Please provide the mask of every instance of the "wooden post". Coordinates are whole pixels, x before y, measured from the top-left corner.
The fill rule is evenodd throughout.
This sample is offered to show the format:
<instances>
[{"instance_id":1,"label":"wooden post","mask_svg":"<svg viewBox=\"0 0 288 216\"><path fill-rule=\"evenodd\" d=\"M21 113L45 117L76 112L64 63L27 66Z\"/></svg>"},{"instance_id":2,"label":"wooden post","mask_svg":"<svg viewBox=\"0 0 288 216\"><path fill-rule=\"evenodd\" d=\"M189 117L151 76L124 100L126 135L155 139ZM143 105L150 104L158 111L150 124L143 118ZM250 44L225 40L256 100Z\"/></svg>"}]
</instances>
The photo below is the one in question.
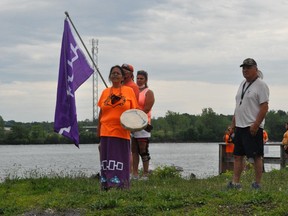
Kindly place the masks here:
<instances>
[{"instance_id":1,"label":"wooden post","mask_svg":"<svg viewBox=\"0 0 288 216\"><path fill-rule=\"evenodd\" d=\"M223 144L219 144L219 173L218 171L219 174L223 173L223 162L224 158L223 153Z\"/></svg>"},{"instance_id":2,"label":"wooden post","mask_svg":"<svg viewBox=\"0 0 288 216\"><path fill-rule=\"evenodd\" d=\"M286 166L286 154L284 150L284 146L282 145L280 145L280 163L281 169L285 168Z\"/></svg>"},{"instance_id":3,"label":"wooden post","mask_svg":"<svg viewBox=\"0 0 288 216\"><path fill-rule=\"evenodd\" d=\"M221 174L227 171L233 171L234 163L234 158L232 153L230 154L226 153L226 144L221 143L220 145L219 143L219 174Z\"/></svg>"}]
</instances>

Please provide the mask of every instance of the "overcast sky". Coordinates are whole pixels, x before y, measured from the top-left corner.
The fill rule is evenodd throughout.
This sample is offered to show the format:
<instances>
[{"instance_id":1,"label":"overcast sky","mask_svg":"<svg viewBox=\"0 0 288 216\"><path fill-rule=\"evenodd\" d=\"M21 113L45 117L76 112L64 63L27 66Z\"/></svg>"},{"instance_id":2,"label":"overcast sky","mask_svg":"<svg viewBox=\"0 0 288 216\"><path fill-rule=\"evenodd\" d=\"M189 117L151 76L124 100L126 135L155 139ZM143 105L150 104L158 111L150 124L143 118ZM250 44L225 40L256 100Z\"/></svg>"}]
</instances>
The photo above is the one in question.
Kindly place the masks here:
<instances>
[{"instance_id":1,"label":"overcast sky","mask_svg":"<svg viewBox=\"0 0 288 216\"><path fill-rule=\"evenodd\" d=\"M201 114L203 108L211 108L218 114L234 114L235 94L243 78L240 65L245 58L251 57L256 60L270 89L270 109L287 111L288 101L287 87L288 49L288 0L254 0L148 0L143 1L127 0L76 0L44 0L0 0L0 114L5 121L12 120L23 122L54 121L55 106L61 43L64 27L65 11L67 11L90 52L92 47L91 39L98 39L98 68L109 86L108 75L111 66L124 63L132 64L136 71L144 68L149 74L149 87L154 91L156 102L152 112L154 117L164 116L168 110L181 113ZM76 91L76 97L78 120L92 119L93 113L92 84L92 77ZM99 96L104 86L99 78ZM81 48L85 52L75 32L72 32Z\"/></svg>"}]
</instances>

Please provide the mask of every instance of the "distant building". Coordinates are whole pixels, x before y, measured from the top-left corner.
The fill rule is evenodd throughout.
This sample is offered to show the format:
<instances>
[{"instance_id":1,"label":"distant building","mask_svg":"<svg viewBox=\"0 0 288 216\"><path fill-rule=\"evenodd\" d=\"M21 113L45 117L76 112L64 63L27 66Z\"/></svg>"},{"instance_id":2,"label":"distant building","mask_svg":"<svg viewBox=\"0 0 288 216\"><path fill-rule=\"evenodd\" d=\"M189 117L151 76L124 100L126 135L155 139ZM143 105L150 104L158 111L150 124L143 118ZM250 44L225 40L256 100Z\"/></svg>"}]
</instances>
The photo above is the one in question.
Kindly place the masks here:
<instances>
[{"instance_id":1,"label":"distant building","mask_svg":"<svg viewBox=\"0 0 288 216\"><path fill-rule=\"evenodd\" d=\"M88 131L92 132L96 132L97 130L97 126L83 126L83 130L84 128L86 132L87 131L88 133Z\"/></svg>"},{"instance_id":2,"label":"distant building","mask_svg":"<svg viewBox=\"0 0 288 216\"><path fill-rule=\"evenodd\" d=\"M10 132L11 131L11 127L4 127L4 131L6 132Z\"/></svg>"}]
</instances>

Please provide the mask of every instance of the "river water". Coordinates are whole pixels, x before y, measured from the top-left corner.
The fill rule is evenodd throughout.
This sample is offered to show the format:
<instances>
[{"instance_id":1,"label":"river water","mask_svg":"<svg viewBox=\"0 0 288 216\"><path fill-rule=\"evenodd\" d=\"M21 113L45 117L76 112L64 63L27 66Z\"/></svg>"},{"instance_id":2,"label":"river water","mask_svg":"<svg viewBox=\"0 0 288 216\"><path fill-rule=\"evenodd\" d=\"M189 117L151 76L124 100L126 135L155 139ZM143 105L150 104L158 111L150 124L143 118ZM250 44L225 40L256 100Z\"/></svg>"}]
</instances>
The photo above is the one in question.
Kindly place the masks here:
<instances>
[{"instance_id":1,"label":"river water","mask_svg":"<svg viewBox=\"0 0 288 216\"><path fill-rule=\"evenodd\" d=\"M77 176L81 175L90 176L99 172L100 168L99 163L98 145L94 144L80 145L79 149L72 144L68 145L57 144L59 145L0 145L0 182L7 178L37 177L51 175L63 176L67 175L72 176ZM219 143L160 143L162 144L150 143L150 151L151 159L150 163L151 170L159 166L170 165L178 166L183 168L182 175L189 176L192 172L198 178L205 178L218 175L219 159ZM279 147L269 147L269 156L280 156ZM279 169L280 165L265 165L266 172L274 168Z\"/></svg>"}]
</instances>

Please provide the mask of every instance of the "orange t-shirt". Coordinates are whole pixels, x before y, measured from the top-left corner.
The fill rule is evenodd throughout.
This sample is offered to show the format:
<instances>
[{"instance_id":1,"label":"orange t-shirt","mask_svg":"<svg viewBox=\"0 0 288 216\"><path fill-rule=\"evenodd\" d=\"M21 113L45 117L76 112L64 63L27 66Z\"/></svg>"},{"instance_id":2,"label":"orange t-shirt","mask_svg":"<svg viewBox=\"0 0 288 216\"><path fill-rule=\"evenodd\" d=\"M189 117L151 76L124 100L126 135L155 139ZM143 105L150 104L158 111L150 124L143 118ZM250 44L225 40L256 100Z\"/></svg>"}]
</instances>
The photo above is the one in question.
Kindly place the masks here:
<instances>
[{"instance_id":1,"label":"orange t-shirt","mask_svg":"<svg viewBox=\"0 0 288 216\"><path fill-rule=\"evenodd\" d=\"M263 131L263 143L265 144L268 140L268 134L264 129Z\"/></svg>"},{"instance_id":2,"label":"orange t-shirt","mask_svg":"<svg viewBox=\"0 0 288 216\"><path fill-rule=\"evenodd\" d=\"M226 148L226 153L233 153L234 149L234 144L230 141L230 137L229 134L225 134L225 138Z\"/></svg>"},{"instance_id":3,"label":"orange t-shirt","mask_svg":"<svg viewBox=\"0 0 288 216\"><path fill-rule=\"evenodd\" d=\"M99 106L101 110L100 125L101 123L100 132L100 136L109 136L127 139L130 140L130 132L122 127L120 121L120 117L123 112L127 110L137 108L137 101L135 95L132 88L125 86L121 86L121 88L108 88L104 89L98 102L98 106ZM113 94L118 96L122 98L112 105L110 95Z\"/></svg>"},{"instance_id":4,"label":"orange t-shirt","mask_svg":"<svg viewBox=\"0 0 288 216\"><path fill-rule=\"evenodd\" d=\"M282 144L284 145L288 145L288 131L287 129L283 136Z\"/></svg>"},{"instance_id":5,"label":"orange t-shirt","mask_svg":"<svg viewBox=\"0 0 288 216\"><path fill-rule=\"evenodd\" d=\"M132 80L122 85L126 86L131 87L133 90L135 94L137 100L138 102L139 96L139 91L140 93L139 88L136 83Z\"/></svg>"}]
</instances>

